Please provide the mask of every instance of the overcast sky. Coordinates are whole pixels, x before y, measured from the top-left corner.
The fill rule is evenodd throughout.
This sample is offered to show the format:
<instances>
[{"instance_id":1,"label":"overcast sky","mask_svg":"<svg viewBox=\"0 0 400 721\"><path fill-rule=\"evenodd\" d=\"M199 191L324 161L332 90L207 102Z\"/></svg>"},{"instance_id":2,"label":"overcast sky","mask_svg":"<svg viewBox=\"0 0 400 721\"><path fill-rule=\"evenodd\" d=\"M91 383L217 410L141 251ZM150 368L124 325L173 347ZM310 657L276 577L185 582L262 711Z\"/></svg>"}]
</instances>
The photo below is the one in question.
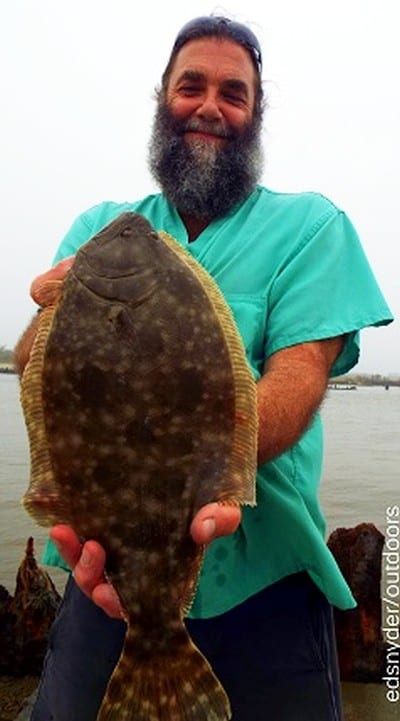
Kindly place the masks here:
<instances>
[{"instance_id":1,"label":"overcast sky","mask_svg":"<svg viewBox=\"0 0 400 721\"><path fill-rule=\"evenodd\" d=\"M1 183L0 345L13 346L35 309L28 292L31 280L49 267L60 240L78 213L103 200L134 200L157 189L147 171L147 146L154 107L153 90L158 83L178 29L190 18L218 10L250 25L259 38L264 50L264 85L270 103L265 120L264 141L266 160L263 183L272 189L287 192L313 190L322 192L348 213L358 231L371 264L394 315L400 316L399 268L400 112L399 76L400 50L398 39L398 0L271 0L231 0L222 5L192 0L169 0L163 3L110 0L14 0L0 3ZM364 332L359 372L400 373L400 335L398 322L387 327Z\"/></svg>"}]
</instances>

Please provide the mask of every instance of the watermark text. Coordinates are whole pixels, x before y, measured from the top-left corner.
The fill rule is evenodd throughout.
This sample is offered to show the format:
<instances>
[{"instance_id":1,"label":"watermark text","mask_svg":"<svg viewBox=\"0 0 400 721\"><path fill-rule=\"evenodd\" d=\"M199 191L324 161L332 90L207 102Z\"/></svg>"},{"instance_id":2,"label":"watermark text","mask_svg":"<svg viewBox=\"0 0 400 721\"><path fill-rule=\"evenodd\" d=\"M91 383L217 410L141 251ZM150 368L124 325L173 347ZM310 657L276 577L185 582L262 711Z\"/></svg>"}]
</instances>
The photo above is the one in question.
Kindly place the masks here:
<instances>
[{"instance_id":1,"label":"watermark text","mask_svg":"<svg viewBox=\"0 0 400 721\"><path fill-rule=\"evenodd\" d=\"M382 630L386 641L386 658L385 675L382 679L386 685L386 699L393 704L400 700L400 506L395 505L386 508L386 527L385 542L383 550L383 576L384 580L383 595L383 626Z\"/></svg>"}]
</instances>

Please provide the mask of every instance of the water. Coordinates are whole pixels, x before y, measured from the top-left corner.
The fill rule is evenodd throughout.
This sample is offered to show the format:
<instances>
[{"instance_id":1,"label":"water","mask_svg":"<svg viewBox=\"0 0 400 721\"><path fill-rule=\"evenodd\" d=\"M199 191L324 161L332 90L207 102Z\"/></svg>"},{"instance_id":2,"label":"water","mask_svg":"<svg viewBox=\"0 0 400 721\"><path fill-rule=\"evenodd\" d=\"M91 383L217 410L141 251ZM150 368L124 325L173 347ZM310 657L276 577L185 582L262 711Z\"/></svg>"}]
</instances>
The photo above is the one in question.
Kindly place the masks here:
<instances>
[{"instance_id":1,"label":"water","mask_svg":"<svg viewBox=\"0 0 400 721\"><path fill-rule=\"evenodd\" d=\"M29 452L26 430L19 402L19 384L16 375L0 374L0 550L0 584L4 586L12 593L14 592L16 572L23 557L28 537L33 536L35 540L36 555L39 560L47 535L47 530L36 525L21 505L20 500L29 483ZM57 569L51 569L51 575L57 586L61 591L66 579L66 573Z\"/></svg>"},{"instance_id":2,"label":"water","mask_svg":"<svg viewBox=\"0 0 400 721\"><path fill-rule=\"evenodd\" d=\"M386 507L400 503L398 459L400 444L400 388L392 388L387 391L379 387L347 391L333 390L328 392L322 410L325 428L325 460L320 498L326 514L329 533L337 527L350 527L362 522L373 522L384 534L385 528ZM2 421L0 437L0 583L13 592L17 567L23 556L27 538L33 534L38 558L43 548L48 531L37 527L19 503L27 486L29 475L29 459L27 437L18 397L18 381L16 376L0 374L0 417ZM343 684L346 721L391 721L398 718L398 704L391 704L385 699L385 685ZM65 581L65 573L51 568L51 574L60 591Z\"/></svg>"},{"instance_id":3,"label":"water","mask_svg":"<svg viewBox=\"0 0 400 721\"><path fill-rule=\"evenodd\" d=\"M354 391L329 390L322 409L325 431L325 459L320 496L327 520L329 532L340 526L350 527L362 522L372 522L385 534L386 507L400 503L399 463L400 453L400 387L391 387L388 391L381 387L360 387Z\"/></svg>"}]
</instances>

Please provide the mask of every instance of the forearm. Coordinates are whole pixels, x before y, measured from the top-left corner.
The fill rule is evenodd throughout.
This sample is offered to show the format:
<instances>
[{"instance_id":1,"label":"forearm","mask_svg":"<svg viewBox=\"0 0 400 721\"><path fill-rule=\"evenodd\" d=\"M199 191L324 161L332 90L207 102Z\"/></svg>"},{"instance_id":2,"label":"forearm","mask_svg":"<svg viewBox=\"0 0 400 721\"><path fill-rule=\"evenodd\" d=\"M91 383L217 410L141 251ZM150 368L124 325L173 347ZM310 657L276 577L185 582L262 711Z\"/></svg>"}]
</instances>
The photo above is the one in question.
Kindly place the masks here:
<instances>
[{"instance_id":1,"label":"forearm","mask_svg":"<svg viewBox=\"0 0 400 721\"><path fill-rule=\"evenodd\" d=\"M317 381L307 373L308 369L300 363L286 369L271 370L262 377L257 386L258 400L259 422L258 459L260 465L279 455L297 442L309 425L324 396L326 383L324 379Z\"/></svg>"},{"instance_id":2,"label":"forearm","mask_svg":"<svg viewBox=\"0 0 400 721\"><path fill-rule=\"evenodd\" d=\"M265 366L264 373L257 386L259 419L259 443L258 456L260 465L279 455L297 442L310 424L324 397L328 381L330 368L343 346L344 338L338 337L320 341L305 343L282 350L269 358Z\"/></svg>"}]
</instances>

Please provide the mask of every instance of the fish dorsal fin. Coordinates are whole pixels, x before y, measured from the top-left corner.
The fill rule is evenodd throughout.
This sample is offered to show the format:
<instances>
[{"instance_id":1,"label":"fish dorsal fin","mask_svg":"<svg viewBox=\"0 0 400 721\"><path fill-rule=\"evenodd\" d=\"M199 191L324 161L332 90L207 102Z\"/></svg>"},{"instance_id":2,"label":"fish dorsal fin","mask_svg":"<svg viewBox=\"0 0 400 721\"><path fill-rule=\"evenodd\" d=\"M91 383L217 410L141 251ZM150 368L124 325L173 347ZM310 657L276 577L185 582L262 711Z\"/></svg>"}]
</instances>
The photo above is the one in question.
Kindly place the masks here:
<instances>
[{"instance_id":1,"label":"fish dorsal fin","mask_svg":"<svg viewBox=\"0 0 400 721\"><path fill-rule=\"evenodd\" d=\"M43 371L46 343L53 322L55 311L55 305L51 304L41 310L38 329L28 362L22 374L20 386L20 397L30 442L30 457L31 475L29 487L22 500L24 507L35 519L39 525L48 526L60 519L55 512L58 501L58 491L55 482L47 437L42 395Z\"/></svg>"},{"instance_id":2,"label":"fish dorsal fin","mask_svg":"<svg viewBox=\"0 0 400 721\"><path fill-rule=\"evenodd\" d=\"M247 361L243 344L232 312L216 282L197 260L192 257L173 237L162 230L157 233L171 250L176 253L195 275L212 305L222 330L231 359L235 390L235 425L233 446L229 469L218 500L222 502L231 502L249 505L255 505L255 480L257 465L258 419L257 408L256 384Z\"/></svg>"}]
</instances>

